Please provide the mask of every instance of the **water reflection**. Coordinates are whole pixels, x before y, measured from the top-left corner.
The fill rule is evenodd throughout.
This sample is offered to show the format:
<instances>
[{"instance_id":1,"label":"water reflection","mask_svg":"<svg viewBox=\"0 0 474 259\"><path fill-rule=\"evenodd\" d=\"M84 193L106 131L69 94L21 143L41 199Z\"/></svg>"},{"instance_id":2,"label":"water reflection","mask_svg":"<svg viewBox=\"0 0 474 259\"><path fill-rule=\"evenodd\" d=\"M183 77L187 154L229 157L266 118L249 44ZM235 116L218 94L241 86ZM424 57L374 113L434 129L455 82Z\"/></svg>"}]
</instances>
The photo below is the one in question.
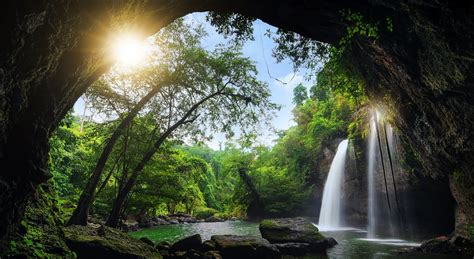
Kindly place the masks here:
<instances>
[{"instance_id":1,"label":"water reflection","mask_svg":"<svg viewBox=\"0 0 474 259\"><path fill-rule=\"evenodd\" d=\"M351 228L345 228L334 231L321 231L324 235L333 237L337 240L339 244L328 250L327 256L316 255L303 257L306 258L334 258L369 259L416 258L433 258L440 259L463 258L458 256L434 255L424 255L418 254L410 255L397 253L403 248L418 246L419 239L415 242L398 239L370 239L366 238L367 232L363 230ZM173 242L185 237L198 233L202 236L203 240L208 240L213 235L223 235L228 234L261 236L258 227L258 223L254 223L242 221L229 221L225 222L185 224L162 226L130 233L134 237L138 238L143 237L147 237L157 243L163 241Z\"/></svg>"}]
</instances>

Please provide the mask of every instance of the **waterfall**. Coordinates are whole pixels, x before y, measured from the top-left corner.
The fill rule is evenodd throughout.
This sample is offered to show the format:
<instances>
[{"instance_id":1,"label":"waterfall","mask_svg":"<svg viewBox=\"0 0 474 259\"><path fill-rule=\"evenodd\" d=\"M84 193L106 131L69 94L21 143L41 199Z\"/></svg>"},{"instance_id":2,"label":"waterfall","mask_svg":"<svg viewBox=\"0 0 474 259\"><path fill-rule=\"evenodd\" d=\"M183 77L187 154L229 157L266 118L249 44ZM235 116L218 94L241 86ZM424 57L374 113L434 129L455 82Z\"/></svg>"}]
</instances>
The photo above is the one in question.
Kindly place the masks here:
<instances>
[{"instance_id":1,"label":"waterfall","mask_svg":"<svg viewBox=\"0 0 474 259\"><path fill-rule=\"evenodd\" d=\"M322 203L319 220L319 224L318 224L321 229L333 229L341 227L341 206L343 175L344 174L345 162L348 144L348 140L346 139L341 142L338 146L337 151L331 165L326 182L324 187Z\"/></svg>"},{"instance_id":2,"label":"waterfall","mask_svg":"<svg viewBox=\"0 0 474 259\"><path fill-rule=\"evenodd\" d=\"M368 186L367 229L369 238L374 238L381 235L386 236L396 236L396 232L399 232L402 223L394 175L400 167L398 160L397 148L394 142L395 141L392 127L388 124L380 121L380 114L378 113L371 118L368 140L368 157L367 176ZM381 130L376 129L381 126Z\"/></svg>"},{"instance_id":3,"label":"waterfall","mask_svg":"<svg viewBox=\"0 0 474 259\"><path fill-rule=\"evenodd\" d=\"M375 200L376 196L375 195L375 185L374 181L375 175L375 165L376 155L375 151L376 145L376 122L374 116L370 122L369 136L368 149L368 168L367 166L368 192L368 236L369 238L373 238L375 234L376 222L375 208L377 204Z\"/></svg>"}]
</instances>

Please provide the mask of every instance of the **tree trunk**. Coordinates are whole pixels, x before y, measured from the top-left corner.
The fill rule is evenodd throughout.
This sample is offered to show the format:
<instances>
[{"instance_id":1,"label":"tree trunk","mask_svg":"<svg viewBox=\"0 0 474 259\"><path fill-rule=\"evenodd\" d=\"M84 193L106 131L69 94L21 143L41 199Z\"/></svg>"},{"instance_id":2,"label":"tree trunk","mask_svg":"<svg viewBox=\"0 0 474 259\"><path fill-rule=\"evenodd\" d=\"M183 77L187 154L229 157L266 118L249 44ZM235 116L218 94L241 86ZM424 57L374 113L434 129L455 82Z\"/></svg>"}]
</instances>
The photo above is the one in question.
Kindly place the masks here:
<instances>
[{"instance_id":1,"label":"tree trunk","mask_svg":"<svg viewBox=\"0 0 474 259\"><path fill-rule=\"evenodd\" d=\"M128 180L125 185L119 192L118 196L114 202L112 210L110 215L106 223L107 226L114 227L118 227L119 217L119 213L128 194L132 189L135 184L138 177L140 173L158 150L169 135L180 126L184 124L189 123L194 121L195 119L187 120L193 113L199 107L208 100L220 94L223 89L221 89L214 93L207 96L192 106L181 119L174 124L163 133L155 143L151 149L146 153L140 162L135 168L132 174Z\"/></svg>"},{"instance_id":2,"label":"tree trunk","mask_svg":"<svg viewBox=\"0 0 474 259\"><path fill-rule=\"evenodd\" d=\"M117 127L110 138L106 141L107 143L103 150L94 170L81 195L76 208L68 222L68 225L87 225L87 221L90 207L93 203L95 199L96 191L98 185L105 166L114 146L123 132L136 116L138 113L151 98L158 93L161 87L156 85L152 90L139 101Z\"/></svg>"}]
</instances>

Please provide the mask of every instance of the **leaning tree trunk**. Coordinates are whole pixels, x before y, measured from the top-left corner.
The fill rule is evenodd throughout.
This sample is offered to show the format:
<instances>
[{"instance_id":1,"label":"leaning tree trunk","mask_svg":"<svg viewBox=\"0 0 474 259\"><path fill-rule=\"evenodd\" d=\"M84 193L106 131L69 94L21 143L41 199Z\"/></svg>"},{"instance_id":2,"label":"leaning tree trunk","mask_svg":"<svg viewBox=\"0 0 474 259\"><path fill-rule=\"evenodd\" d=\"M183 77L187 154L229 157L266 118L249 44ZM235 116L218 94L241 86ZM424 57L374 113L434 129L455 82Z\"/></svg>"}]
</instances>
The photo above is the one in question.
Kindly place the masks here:
<instances>
[{"instance_id":1,"label":"leaning tree trunk","mask_svg":"<svg viewBox=\"0 0 474 259\"><path fill-rule=\"evenodd\" d=\"M68 225L87 225L88 216L90 207L95 200L96 190L98 186L107 161L116 143L124 131L148 101L159 92L161 86L156 86L136 104L128 114L120 123L111 136L106 142L107 143L102 152L98 160L95 168L81 195L76 208L68 222Z\"/></svg>"},{"instance_id":2,"label":"leaning tree trunk","mask_svg":"<svg viewBox=\"0 0 474 259\"><path fill-rule=\"evenodd\" d=\"M139 175L146 165L151 159L153 156L159 149L168 136L175 130L179 127L184 124L193 122L195 119L187 120L194 112L197 109L204 103L208 100L220 94L223 89L220 90L207 96L192 106L181 119L176 122L163 133L162 133L158 139L154 144L147 152L139 163L135 168L132 174L124 186L119 192L115 200L110 214L106 224L108 226L116 228L118 225L120 217L120 212L122 209L126 198L132 189L136 182Z\"/></svg>"}]
</instances>

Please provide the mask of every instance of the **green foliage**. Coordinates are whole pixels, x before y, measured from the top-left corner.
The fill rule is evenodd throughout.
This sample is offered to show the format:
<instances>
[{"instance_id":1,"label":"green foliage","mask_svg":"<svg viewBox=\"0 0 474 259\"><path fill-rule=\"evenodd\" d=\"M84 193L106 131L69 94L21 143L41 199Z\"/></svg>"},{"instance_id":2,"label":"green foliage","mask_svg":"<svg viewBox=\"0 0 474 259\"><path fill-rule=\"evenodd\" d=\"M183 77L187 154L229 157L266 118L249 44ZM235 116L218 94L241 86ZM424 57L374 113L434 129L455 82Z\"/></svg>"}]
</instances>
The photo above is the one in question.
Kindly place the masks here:
<instances>
[{"instance_id":1,"label":"green foliage","mask_svg":"<svg viewBox=\"0 0 474 259\"><path fill-rule=\"evenodd\" d=\"M6 254L10 257L21 256L30 258L57 258L62 257L73 258L74 254L69 249L66 245L63 236L62 228L63 224L62 217L62 212L58 205L56 194L53 189L52 185L44 184L38 188L38 193L37 197L29 202L27 206L24 219L20 222L19 231L10 242L9 250Z\"/></svg>"},{"instance_id":2,"label":"green foliage","mask_svg":"<svg viewBox=\"0 0 474 259\"><path fill-rule=\"evenodd\" d=\"M218 211L214 209L210 208L202 207L201 208L197 208L197 209L194 214L194 216L198 219L205 219L215 215Z\"/></svg>"},{"instance_id":3,"label":"green foliage","mask_svg":"<svg viewBox=\"0 0 474 259\"><path fill-rule=\"evenodd\" d=\"M98 195L91 212L102 219L107 217L114 200L127 181L133 170L163 133L185 116L189 116L189 121L172 132L147 163L137 180L134 188L125 201L124 217L138 217L167 213L184 212L204 218L213 215L225 218L233 216L244 217L251 204L259 201L263 215L272 216L286 216L303 213L316 184L321 184L317 161L324 147L334 139L362 135L364 122L364 107L367 101L364 90L364 83L359 74L327 45L284 30L277 31L275 36L271 33L278 45L273 54L279 61L289 56L296 67L303 65L317 72L317 80L309 90L301 84L294 89L294 119L297 125L282 133L272 148L257 146L252 143L261 121L268 121L279 106L270 102L270 93L267 85L257 79L257 69L251 60L242 56L240 44L221 45L211 52L200 45L207 33L200 27L189 27L181 18L153 37L158 49L149 59L153 61L136 71L123 72L115 68L88 91L87 100L94 113L104 115L106 120L99 122L86 122L81 133L79 119L69 114L51 140L50 165L64 208L70 207L70 201L76 200L102 150L104 143L127 113L151 88L160 87L158 92L130 124L116 143L106 164ZM239 41L252 38L251 19L235 14L210 14L209 19L223 34L236 35ZM355 36L377 37L379 30L357 13L345 12L345 21L350 23L347 40ZM236 125L240 126L242 136L237 145L226 143L225 149L216 151L199 144L211 138L214 132L223 132L231 138ZM212 96L189 114L190 109L200 100L208 97ZM320 61L326 61L322 67Z\"/></svg>"},{"instance_id":4,"label":"green foliage","mask_svg":"<svg viewBox=\"0 0 474 259\"><path fill-rule=\"evenodd\" d=\"M468 234L470 239L473 240L474 240L474 225L468 225L467 228Z\"/></svg>"},{"instance_id":5,"label":"green foliage","mask_svg":"<svg viewBox=\"0 0 474 259\"><path fill-rule=\"evenodd\" d=\"M211 23L211 25L215 26L218 32L225 37L230 37L234 40L241 42L247 40L254 40L252 23L257 19L248 17L235 13L230 13L210 12L206 19Z\"/></svg>"},{"instance_id":6,"label":"green foliage","mask_svg":"<svg viewBox=\"0 0 474 259\"><path fill-rule=\"evenodd\" d=\"M307 98L308 100L308 95L306 87L301 83L300 82L293 90L293 103L298 106L302 104Z\"/></svg>"}]
</instances>

